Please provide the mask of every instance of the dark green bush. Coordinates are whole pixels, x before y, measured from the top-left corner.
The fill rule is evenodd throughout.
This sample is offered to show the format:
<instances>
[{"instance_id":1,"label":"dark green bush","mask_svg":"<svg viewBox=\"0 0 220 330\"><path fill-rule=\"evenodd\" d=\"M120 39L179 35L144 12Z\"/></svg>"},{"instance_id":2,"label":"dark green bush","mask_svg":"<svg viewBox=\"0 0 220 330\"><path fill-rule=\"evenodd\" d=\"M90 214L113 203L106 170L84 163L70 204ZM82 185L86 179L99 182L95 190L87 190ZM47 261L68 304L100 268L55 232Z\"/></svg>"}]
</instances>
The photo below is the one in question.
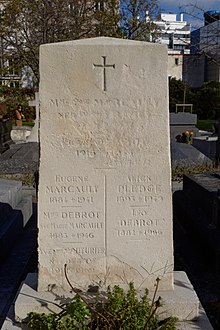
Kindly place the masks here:
<instances>
[{"instance_id":1,"label":"dark green bush","mask_svg":"<svg viewBox=\"0 0 220 330\"><path fill-rule=\"evenodd\" d=\"M23 108L23 113L25 116L26 120L31 120L35 119L35 110L32 106L31 108L28 104L28 100L31 98L35 98L34 97L36 91L35 89L19 88L15 88L4 86L0 86L0 95L1 101L0 103L5 105L6 109L3 116L13 119L15 118L15 110L18 104L21 104Z\"/></svg>"},{"instance_id":2,"label":"dark green bush","mask_svg":"<svg viewBox=\"0 0 220 330\"><path fill-rule=\"evenodd\" d=\"M71 303L61 306L61 312L57 314L50 314L48 315L35 313L33 312L29 314L29 321L28 325L31 329L38 330L66 330L70 329L93 330L159 330L172 330L176 329L177 318L171 317L162 321L159 320L156 312L161 305L161 298L151 301L148 297L148 290L145 290L145 294L139 299L133 283L130 283L127 294L123 289L118 286L114 286L112 289L108 287L107 299L101 301L97 293L97 301L94 303L89 303L77 293L72 300Z\"/></svg>"}]
</instances>

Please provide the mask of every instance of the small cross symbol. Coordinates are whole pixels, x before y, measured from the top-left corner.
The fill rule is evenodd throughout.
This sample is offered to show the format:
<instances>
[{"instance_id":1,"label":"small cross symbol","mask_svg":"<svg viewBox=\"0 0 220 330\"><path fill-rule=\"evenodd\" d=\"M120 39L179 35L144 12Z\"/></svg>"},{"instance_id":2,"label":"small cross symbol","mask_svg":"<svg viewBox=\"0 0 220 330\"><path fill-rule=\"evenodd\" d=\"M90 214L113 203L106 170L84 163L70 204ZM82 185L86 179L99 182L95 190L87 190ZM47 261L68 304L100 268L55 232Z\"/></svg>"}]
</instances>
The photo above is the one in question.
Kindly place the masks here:
<instances>
[{"instance_id":1,"label":"small cross symbol","mask_svg":"<svg viewBox=\"0 0 220 330\"><path fill-rule=\"evenodd\" d=\"M97 67L103 68L103 90L106 91L107 91L106 84L106 68L114 68L115 70L115 64L111 65L110 64L106 64L106 56L102 56L103 62L103 64L93 64L94 68Z\"/></svg>"}]
</instances>

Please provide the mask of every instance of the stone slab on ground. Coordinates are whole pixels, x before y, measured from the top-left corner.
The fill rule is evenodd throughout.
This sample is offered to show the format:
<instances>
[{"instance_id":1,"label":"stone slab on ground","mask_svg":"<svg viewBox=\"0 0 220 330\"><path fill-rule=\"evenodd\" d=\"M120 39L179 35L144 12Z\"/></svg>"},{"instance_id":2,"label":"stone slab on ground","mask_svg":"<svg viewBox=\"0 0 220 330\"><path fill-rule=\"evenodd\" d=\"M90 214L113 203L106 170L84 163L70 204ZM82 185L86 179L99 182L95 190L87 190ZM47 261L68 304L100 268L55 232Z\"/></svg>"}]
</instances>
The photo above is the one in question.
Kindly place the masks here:
<instances>
[{"instance_id":1,"label":"stone slab on ground","mask_svg":"<svg viewBox=\"0 0 220 330\"><path fill-rule=\"evenodd\" d=\"M29 142L31 143L16 144L12 145L10 149L0 155L0 178L12 180L18 180L22 181L24 185L33 186L36 182L36 173L38 172L39 162L39 143Z\"/></svg>"},{"instance_id":2,"label":"stone slab on ground","mask_svg":"<svg viewBox=\"0 0 220 330\"><path fill-rule=\"evenodd\" d=\"M25 126L13 126L11 132L11 138L13 142L17 144L18 143L25 143L27 139L27 137L29 137L31 133L31 127Z\"/></svg>"},{"instance_id":3,"label":"stone slab on ground","mask_svg":"<svg viewBox=\"0 0 220 330\"><path fill-rule=\"evenodd\" d=\"M34 142L30 142L28 143L18 144L12 145L10 149L0 155L0 174L33 174L38 170L39 156L39 143Z\"/></svg>"},{"instance_id":4,"label":"stone slab on ground","mask_svg":"<svg viewBox=\"0 0 220 330\"><path fill-rule=\"evenodd\" d=\"M211 159L215 160L216 150L216 142L218 139L218 137L216 136L200 136L202 137L197 137L193 138L192 145L198 150Z\"/></svg>"},{"instance_id":5,"label":"stone slab on ground","mask_svg":"<svg viewBox=\"0 0 220 330\"><path fill-rule=\"evenodd\" d=\"M40 109L39 96L39 92L36 92L35 95L35 99L33 100L29 100L29 106L35 107L36 118L34 122L34 126L32 128L30 136L27 138L27 142L39 142L39 113Z\"/></svg>"},{"instance_id":6,"label":"stone slab on ground","mask_svg":"<svg viewBox=\"0 0 220 330\"><path fill-rule=\"evenodd\" d=\"M162 319L172 315L178 317L179 320L192 320L198 316L199 301L196 294L185 273L183 272L174 272L174 290L170 291L158 291L158 296L162 296L164 305L160 309L160 314ZM54 291L48 292L40 292L36 291L37 287L37 274L29 274L29 275L21 288L15 303L15 319L20 322L26 319L28 313L32 311L43 313L47 313L51 311L57 312L61 310L52 303L59 303L59 292ZM92 296L88 294L89 299L93 299L92 297L96 298L96 293ZM61 300L63 303L63 293L61 290L60 293ZM74 294L66 294L66 298L72 297ZM86 297L86 292L83 297Z\"/></svg>"},{"instance_id":7,"label":"stone slab on ground","mask_svg":"<svg viewBox=\"0 0 220 330\"><path fill-rule=\"evenodd\" d=\"M22 186L22 182L13 180L10 180L0 179L0 203L7 204L12 207L11 214L13 214L13 210L17 210L21 211L23 218L23 226L25 226L30 218L32 214L33 210L32 209L32 195L26 195L24 198L23 193ZM4 206L4 214L6 209ZM8 217L10 221L10 213Z\"/></svg>"},{"instance_id":8,"label":"stone slab on ground","mask_svg":"<svg viewBox=\"0 0 220 330\"><path fill-rule=\"evenodd\" d=\"M193 201L195 207L203 210L207 217L207 223L215 223L220 229L220 177L219 173L213 173L211 174L203 173L201 174L197 174L185 175L183 178L183 191L185 195Z\"/></svg>"},{"instance_id":9,"label":"stone slab on ground","mask_svg":"<svg viewBox=\"0 0 220 330\"><path fill-rule=\"evenodd\" d=\"M26 225L32 215L33 212L32 207L32 197L30 194L29 196L23 197L21 201L16 205L15 209L21 211L23 216L23 226L27 226Z\"/></svg>"},{"instance_id":10,"label":"stone slab on ground","mask_svg":"<svg viewBox=\"0 0 220 330\"><path fill-rule=\"evenodd\" d=\"M0 263L0 328L16 295L21 282L26 276L28 272L32 272L36 270L37 264L37 225L36 204L34 204L33 211L34 209L33 215L24 229L21 235L15 244L12 250L4 261Z\"/></svg>"},{"instance_id":11,"label":"stone slab on ground","mask_svg":"<svg viewBox=\"0 0 220 330\"><path fill-rule=\"evenodd\" d=\"M181 180L177 181L172 181L172 192L179 191L177 190L182 190L183 188L183 181Z\"/></svg>"},{"instance_id":12,"label":"stone slab on ground","mask_svg":"<svg viewBox=\"0 0 220 330\"><path fill-rule=\"evenodd\" d=\"M22 198L22 182L13 180L10 180L0 179L0 202L9 204L12 208L15 208L20 202Z\"/></svg>"},{"instance_id":13,"label":"stone slab on ground","mask_svg":"<svg viewBox=\"0 0 220 330\"><path fill-rule=\"evenodd\" d=\"M177 315L180 321L178 325L178 329L189 329L187 330L196 329L202 329L211 330L212 328L204 311L191 285L188 280L187 276L182 272L178 272L174 274L175 282L175 294L165 291L157 293L162 296L164 303L163 311L160 307L159 312L161 319L171 315ZM51 311L59 311L60 309L51 302L59 303L59 298L51 292L45 293L40 293L36 291L37 283L37 274L29 274L21 287L15 302L11 307L10 313L8 315L2 329L7 330L19 328L26 329L25 323L22 326L22 320L25 320L29 312L34 311L42 313L43 312L47 313ZM186 319L181 321L182 317ZM202 327L206 325L206 329Z\"/></svg>"},{"instance_id":14,"label":"stone slab on ground","mask_svg":"<svg viewBox=\"0 0 220 330\"><path fill-rule=\"evenodd\" d=\"M171 145L171 153L172 169L179 168L196 167L200 166L207 167L211 167L213 163L210 159L203 154L191 145L189 145L184 143L172 142Z\"/></svg>"},{"instance_id":15,"label":"stone slab on ground","mask_svg":"<svg viewBox=\"0 0 220 330\"><path fill-rule=\"evenodd\" d=\"M12 248L18 239L20 238L23 231L23 216L21 212L21 211L11 209L11 210L4 219L1 215L0 226L0 262L1 262L6 259ZM2 206L1 204L1 208L2 210Z\"/></svg>"},{"instance_id":16,"label":"stone slab on ground","mask_svg":"<svg viewBox=\"0 0 220 330\"><path fill-rule=\"evenodd\" d=\"M220 235L220 231L214 225L210 225L209 219L202 209L197 207L191 198L189 198L185 195L183 191L176 191L173 196L174 210L174 216L178 218L178 220L190 236L194 241L200 248L203 254L204 260L210 267L214 271L219 274L220 272L220 241L219 239Z\"/></svg>"},{"instance_id":17,"label":"stone slab on ground","mask_svg":"<svg viewBox=\"0 0 220 330\"><path fill-rule=\"evenodd\" d=\"M177 325L177 329L180 330L213 330L213 328L210 323L206 315L204 310L200 303L199 308L199 316L197 320L191 321L187 321L179 322ZM21 329L26 330L30 330L30 328L28 328L26 324L21 324L15 321L14 318L14 305L12 305L7 316L5 321L1 329L4 330L19 330Z\"/></svg>"}]
</instances>

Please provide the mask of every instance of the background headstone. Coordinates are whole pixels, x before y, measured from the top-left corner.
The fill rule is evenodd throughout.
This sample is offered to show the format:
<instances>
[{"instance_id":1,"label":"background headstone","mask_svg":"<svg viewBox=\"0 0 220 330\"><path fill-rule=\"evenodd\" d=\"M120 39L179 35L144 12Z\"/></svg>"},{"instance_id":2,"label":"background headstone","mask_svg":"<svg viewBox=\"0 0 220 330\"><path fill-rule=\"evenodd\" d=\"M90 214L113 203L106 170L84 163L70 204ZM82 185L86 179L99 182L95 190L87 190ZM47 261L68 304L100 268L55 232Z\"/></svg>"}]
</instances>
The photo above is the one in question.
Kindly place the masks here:
<instances>
[{"instance_id":1,"label":"background headstone","mask_svg":"<svg viewBox=\"0 0 220 330\"><path fill-rule=\"evenodd\" d=\"M29 137L27 138L27 142L39 142L39 92L36 92L35 95L35 99L29 101L29 106L31 106L35 107L35 111L36 115L35 122L34 120L35 123L31 131L31 133Z\"/></svg>"},{"instance_id":2,"label":"background headstone","mask_svg":"<svg viewBox=\"0 0 220 330\"><path fill-rule=\"evenodd\" d=\"M38 290L44 290L56 286L69 290L64 274L64 264L67 264L68 276L73 286L85 289L90 285L126 284L130 281L141 287L153 287L157 276L163 277L159 289L171 289L173 285L173 252L170 167L167 79L167 51L165 46L156 44L107 38L89 39L41 46L40 65L41 76L40 91L41 117L40 129L41 151L38 213L39 237L39 267Z\"/></svg>"}]
</instances>

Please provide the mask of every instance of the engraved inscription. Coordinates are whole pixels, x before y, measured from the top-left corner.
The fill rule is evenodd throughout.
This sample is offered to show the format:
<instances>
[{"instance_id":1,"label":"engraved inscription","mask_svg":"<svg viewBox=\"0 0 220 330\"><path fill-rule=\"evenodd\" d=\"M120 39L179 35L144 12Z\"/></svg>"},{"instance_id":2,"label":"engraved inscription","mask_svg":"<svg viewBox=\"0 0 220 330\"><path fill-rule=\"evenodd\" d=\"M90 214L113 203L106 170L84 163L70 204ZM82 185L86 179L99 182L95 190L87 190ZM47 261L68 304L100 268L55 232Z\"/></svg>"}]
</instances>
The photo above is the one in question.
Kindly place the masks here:
<instances>
[{"instance_id":1,"label":"engraved inscription","mask_svg":"<svg viewBox=\"0 0 220 330\"><path fill-rule=\"evenodd\" d=\"M96 68L102 68L103 70L103 91L107 91L106 80L106 70L107 68L111 68L115 69L115 64L111 65L110 64L106 64L106 56L102 56L103 62L103 64L93 64L93 67Z\"/></svg>"}]
</instances>

